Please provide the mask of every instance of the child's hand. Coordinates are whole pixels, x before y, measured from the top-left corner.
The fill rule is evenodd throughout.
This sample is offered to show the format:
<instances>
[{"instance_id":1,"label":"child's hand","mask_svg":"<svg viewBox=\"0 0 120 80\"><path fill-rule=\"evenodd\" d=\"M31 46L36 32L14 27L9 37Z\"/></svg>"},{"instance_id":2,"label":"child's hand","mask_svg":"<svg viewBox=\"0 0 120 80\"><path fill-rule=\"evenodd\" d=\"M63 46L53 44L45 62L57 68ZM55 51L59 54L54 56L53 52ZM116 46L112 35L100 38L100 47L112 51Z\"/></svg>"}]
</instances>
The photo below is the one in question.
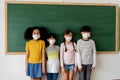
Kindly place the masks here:
<instances>
[{"instance_id":1,"label":"child's hand","mask_svg":"<svg viewBox=\"0 0 120 80\"><path fill-rule=\"evenodd\" d=\"M74 75L77 71L77 67L75 65L74 70Z\"/></svg>"},{"instance_id":2,"label":"child's hand","mask_svg":"<svg viewBox=\"0 0 120 80\"><path fill-rule=\"evenodd\" d=\"M61 67L62 72L64 73L65 72L65 68L63 67Z\"/></svg>"},{"instance_id":3,"label":"child's hand","mask_svg":"<svg viewBox=\"0 0 120 80\"><path fill-rule=\"evenodd\" d=\"M78 68L80 72L82 71L82 67L80 68Z\"/></svg>"},{"instance_id":4,"label":"child's hand","mask_svg":"<svg viewBox=\"0 0 120 80\"><path fill-rule=\"evenodd\" d=\"M95 67L93 65L91 69L94 70L95 70Z\"/></svg>"},{"instance_id":5,"label":"child's hand","mask_svg":"<svg viewBox=\"0 0 120 80\"><path fill-rule=\"evenodd\" d=\"M42 74L46 74L46 70L44 69L42 69Z\"/></svg>"},{"instance_id":6,"label":"child's hand","mask_svg":"<svg viewBox=\"0 0 120 80\"><path fill-rule=\"evenodd\" d=\"M28 64L26 64L25 68L25 72L27 72L28 66Z\"/></svg>"}]
</instances>

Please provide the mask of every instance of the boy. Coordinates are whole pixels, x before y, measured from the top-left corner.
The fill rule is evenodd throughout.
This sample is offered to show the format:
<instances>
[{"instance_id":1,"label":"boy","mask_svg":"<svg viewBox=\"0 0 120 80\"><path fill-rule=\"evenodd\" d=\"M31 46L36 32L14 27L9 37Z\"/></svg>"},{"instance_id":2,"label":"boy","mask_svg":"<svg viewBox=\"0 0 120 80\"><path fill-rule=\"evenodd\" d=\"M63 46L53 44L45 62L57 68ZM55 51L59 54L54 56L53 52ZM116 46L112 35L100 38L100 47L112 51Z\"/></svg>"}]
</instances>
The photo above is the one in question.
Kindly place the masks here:
<instances>
[{"instance_id":1,"label":"boy","mask_svg":"<svg viewBox=\"0 0 120 80\"><path fill-rule=\"evenodd\" d=\"M77 60L79 71L80 71L79 76L79 80L90 80L91 71L95 69L96 61L96 49L94 41L91 39L90 38L91 28L88 26L83 26L81 29L80 34L81 32L82 38L83 39L79 39L77 42L77 46L78 56Z\"/></svg>"}]
</instances>

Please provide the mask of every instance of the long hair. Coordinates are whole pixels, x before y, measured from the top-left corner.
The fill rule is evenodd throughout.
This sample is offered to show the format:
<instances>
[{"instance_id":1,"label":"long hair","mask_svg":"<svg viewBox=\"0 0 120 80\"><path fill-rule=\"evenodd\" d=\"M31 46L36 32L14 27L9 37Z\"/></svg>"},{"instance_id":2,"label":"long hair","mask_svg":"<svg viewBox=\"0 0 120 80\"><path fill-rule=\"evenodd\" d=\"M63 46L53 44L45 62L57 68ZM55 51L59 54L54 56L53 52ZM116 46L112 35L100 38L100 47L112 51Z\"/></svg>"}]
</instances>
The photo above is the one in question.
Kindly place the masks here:
<instances>
[{"instance_id":1,"label":"long hair","mask_svg":"<svg viewBox=\"0 0 120 80\"><path fill-rule=\"evenodd\" d=\"M45 42L46 47L49 43L47 42L47 38L48 32L46 28L42 26L40 28L40 32L41 38L40 39L45 41Z\"/></svg>"},{"instance_id":2,"label":"long hair","mask_svg":"<svg viewBox=\"0 0 120 80\"><path fill-rule=\"evenodd\" d=\"M66 35L70 34L70 32L73 36L73 34L72 30L69 29L65 31L63 35L63 36ZM73 41L73 37L71 41L74 49L74 51L76 51L75 46ZM66 53L67 49L66 44L65 42L65 39L64 39L65 51Z\"/></svg>"}]
</instances>

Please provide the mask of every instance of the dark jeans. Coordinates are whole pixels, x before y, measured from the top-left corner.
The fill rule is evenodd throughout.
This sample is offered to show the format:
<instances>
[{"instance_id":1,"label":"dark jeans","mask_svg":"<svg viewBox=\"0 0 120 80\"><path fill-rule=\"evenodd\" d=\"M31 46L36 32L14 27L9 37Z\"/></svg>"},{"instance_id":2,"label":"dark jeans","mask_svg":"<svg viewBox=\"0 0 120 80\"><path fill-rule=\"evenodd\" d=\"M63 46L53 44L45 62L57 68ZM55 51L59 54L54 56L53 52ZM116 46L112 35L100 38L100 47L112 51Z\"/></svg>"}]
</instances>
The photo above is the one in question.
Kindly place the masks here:
<instances>
[{"instance_id":1,"label":"dark jeans","mask_svg":"<svg viewBox=\"0 0 120 80\"><path fill-rule=\"evenodd\" d=\"M92 69L91 70L92 64L88 65L82 65L82 70L83 71L79 72L79 80L90 80L91 73Z\"/></svg>"},{"instance_id":2,"label":"dark jeans","mask_svg":"<svg viewBox=\"0 0 120 80\"><path fill-rule=\"evenodd\" d=\"M58 73L47 73L47 80L57 80L58 76Z\"/></svg>"}]
</instances>

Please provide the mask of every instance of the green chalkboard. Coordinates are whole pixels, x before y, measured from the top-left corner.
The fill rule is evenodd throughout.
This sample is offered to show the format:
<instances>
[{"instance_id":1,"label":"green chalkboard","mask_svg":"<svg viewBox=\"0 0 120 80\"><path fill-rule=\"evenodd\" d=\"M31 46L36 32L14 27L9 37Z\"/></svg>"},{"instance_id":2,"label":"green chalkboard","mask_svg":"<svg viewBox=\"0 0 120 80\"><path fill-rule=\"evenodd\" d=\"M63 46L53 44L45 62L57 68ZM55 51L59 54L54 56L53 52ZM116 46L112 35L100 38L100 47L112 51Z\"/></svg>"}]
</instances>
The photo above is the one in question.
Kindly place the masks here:
<instances>
[{"instance_id":1,"label":"green chalkboard","mask_svg":"<svg viewBox=\"0 0 120 80\"><path fill-rule=\"evenodd\" d=\"M57 34L58 38L58 46L63 40L63 33L66 29L70 29L73 30L74 34L74 38L75 42L81 37L80 34L80 30L81 26L86 25L87 25L91 26L92 30L92 34L91 38L95 40L96 44L97 51L116 51L116 9L116 5L107 5L109 6L103 5L82 5L62 4L48 4L50 3L44 4L39 4L23 3L7 3L7 11L6 9L7 15L7 52L24 52L25 50L25 46L24 33L27 28L31 26L45 26L49 32L53 32Z\"/></svg>"}]
</instances>

